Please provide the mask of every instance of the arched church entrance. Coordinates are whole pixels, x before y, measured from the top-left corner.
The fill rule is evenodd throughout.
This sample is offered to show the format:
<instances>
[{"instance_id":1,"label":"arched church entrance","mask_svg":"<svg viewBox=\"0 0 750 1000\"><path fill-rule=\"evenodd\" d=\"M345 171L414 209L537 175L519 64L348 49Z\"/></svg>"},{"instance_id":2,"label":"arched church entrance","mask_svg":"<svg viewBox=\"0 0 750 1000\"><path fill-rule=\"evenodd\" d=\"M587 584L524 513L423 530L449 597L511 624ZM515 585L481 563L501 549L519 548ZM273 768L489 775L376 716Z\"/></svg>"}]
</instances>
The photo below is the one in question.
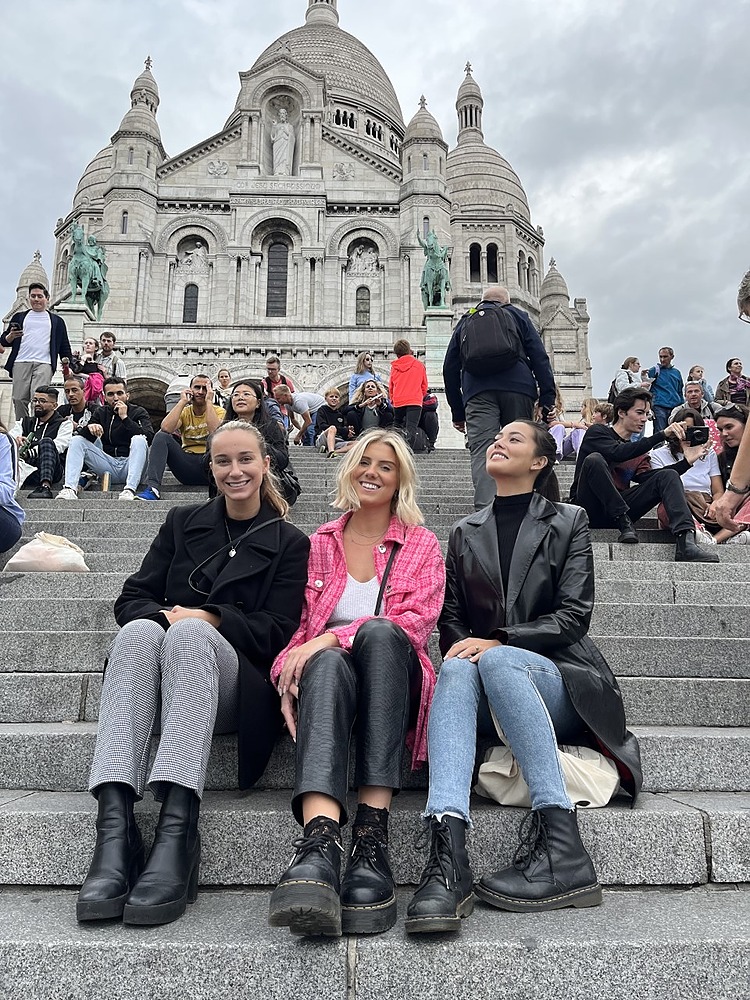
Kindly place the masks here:
<instances>
[{"instance_id":1,"label":"arched church entrance","mask_svg":"<svg viewBox=\"0 0 750 1000\"><path fill-rule=\"evenodd\" d=\"M145 408L149 413L154 431L158 430L166 413L166 407L164 397L168 387L166 383L159 379L147 377L134 377L128 380L129 401Z\"/></svg>"}]
</instances>

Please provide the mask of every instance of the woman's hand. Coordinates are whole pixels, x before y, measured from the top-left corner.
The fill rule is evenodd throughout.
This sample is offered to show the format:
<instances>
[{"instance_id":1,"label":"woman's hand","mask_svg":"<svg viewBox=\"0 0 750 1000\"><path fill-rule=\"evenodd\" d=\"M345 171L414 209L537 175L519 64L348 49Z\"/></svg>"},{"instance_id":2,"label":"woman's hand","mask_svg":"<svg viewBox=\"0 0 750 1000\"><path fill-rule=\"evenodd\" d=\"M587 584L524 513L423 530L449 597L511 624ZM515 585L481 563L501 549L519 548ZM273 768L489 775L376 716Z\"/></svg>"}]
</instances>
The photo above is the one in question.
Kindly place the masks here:
<instances>
[{"instance_id":1,"label":"woman's hand","mask_svg":"<svg viewBox=\"0 0 750 1000\"><path fill-rule=\"evenodd\" d=\"M181 620L192 618L205 621L214 627L218 629L221 620L218 615L199 609L192 609L177 605L170 609L163 609L162 613L171 625Z\"/></svg>"},{"instance_id":2,"label":"woman's hand","mask_svg":"<svg viewBox=\"0 0 750 1000\"><path fill-rule=\"evenodd\" d=\"M734 520L733 515L748 497L727 490L723 495L713 502L711 509L716 520L721 527L737 532L745 526Z\"/></svg>"},{"instance_id":3,"label":"woman's hand","mask_svg":"<svg viewBox=\"0 0 750 1000\"><path fill-rule=\"evenodd\" d=\"M297 709L296 704L298 693L298 688L296 684L292 684L286 692L281 696L281 710L284 720L292 739L296 742Z\"/></svg>"},{"instance_id":4,"label":"woman's hand","mask_svg":"<svg viewBox=\"0 0 750 1000\"><path fill-rule=\"evenodd\" d=\"M337 637L329 631L314 638L291 650L287 655L277 683L277 688L283 698L292 685L298 685L308 661L314 653L327 648L333 648L339 645Z\"/></svg>"},{"instance_id":5,"label":"woman's hand","mask_svg":"<svg viewBox=\"0 0 750 1000\"><path fill-rule=\"evenodd\" d=\"M502 645L501 641L492 639L483 639L470 636L454 643L446 653L443 659L448 659L454 657L468 659L475 664L487 649Z\"/></svg>"},{"instance_id":6,"label":"woman's hand","mask_svg":"<svg viewBox=\"0 0 750 1000\"><path fill-rule=\"evenodd\" d=\"M706 457L712 447L711 442L706 442L705 444L689 445L682 441L680 445L684 458L688 461L691 466L697 461Z\"/></svg>"}]
</instances>

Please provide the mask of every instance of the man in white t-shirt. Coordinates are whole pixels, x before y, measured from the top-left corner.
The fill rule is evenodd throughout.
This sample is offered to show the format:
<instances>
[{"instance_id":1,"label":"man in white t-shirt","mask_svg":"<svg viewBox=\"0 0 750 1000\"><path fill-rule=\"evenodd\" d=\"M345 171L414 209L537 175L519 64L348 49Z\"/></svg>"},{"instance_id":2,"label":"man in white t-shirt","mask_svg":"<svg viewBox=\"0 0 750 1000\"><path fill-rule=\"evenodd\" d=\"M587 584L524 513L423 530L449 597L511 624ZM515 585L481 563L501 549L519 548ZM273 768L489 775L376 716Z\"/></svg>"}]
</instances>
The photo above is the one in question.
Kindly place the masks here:
<instances>
[{"instance_id":1,"label":"man in white t-shirt","mask_svg":"<svg viewBox=\"0 0 750 1000\"><path fill-rule=\"evenodd\" d=\"M310 392L291 392L287 386L279 385L274 388L274 397L281 406L286 408L292 422L299 430L293 439L295 444L305 444L311 446L314 442L314 431L315 419L318 409L325 404L325 399L321 394ZM301 419L301 426L296 418L297 414Z\"/></svg>"},{"instance_id":2,"label":"man in white t-shirt","mask_svg":"<svg viewBox=\"0 0 750 1000\"><path fill-rule=\"evenodd\" d=\"M50 313L48 309L49 297L47 289L41 283L33 283L29 286L28 295L31 308L12 315L7 331L0 336L0 345L11 348L10 355L5 367L13 382L12 397L16 419L20 420L29 414L29 402L37 389L50 384L57 367L58 359L71 357L71 349L65 324L60 316Z\"/></svg>"}]
</instances>

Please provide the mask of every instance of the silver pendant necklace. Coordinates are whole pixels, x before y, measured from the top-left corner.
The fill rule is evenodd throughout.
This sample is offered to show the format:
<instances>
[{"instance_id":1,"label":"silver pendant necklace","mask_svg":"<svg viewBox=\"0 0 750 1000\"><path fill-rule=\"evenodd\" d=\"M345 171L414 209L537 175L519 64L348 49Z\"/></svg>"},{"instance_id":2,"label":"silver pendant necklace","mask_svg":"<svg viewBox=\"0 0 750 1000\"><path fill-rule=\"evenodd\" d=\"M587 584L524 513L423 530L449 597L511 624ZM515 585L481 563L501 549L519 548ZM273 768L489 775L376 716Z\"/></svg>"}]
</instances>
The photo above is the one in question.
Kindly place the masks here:
<instances>
[{"instance_id":1,"label":"silver pendant necklace","mask_svg":"<svg viewBox=\"0 0 750 1000\"><path fill-rule=\"evenodd\" d=\"M236 554L237 550L231 536L226 518L225 518L224 522L227 535L228 541L230 545L230 549L228 554L229 558L233 558Z\"/></svg>"}]
</instances>

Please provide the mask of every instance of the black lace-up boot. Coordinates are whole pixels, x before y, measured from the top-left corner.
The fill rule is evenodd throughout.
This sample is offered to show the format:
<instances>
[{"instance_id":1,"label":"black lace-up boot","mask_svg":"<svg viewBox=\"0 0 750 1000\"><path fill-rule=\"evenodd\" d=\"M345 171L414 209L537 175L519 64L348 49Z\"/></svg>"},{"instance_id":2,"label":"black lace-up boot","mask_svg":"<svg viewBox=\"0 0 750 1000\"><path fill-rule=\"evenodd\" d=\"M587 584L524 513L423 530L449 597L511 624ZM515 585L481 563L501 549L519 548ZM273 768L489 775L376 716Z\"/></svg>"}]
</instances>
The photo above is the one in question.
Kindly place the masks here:
<instances>
[{"instance_id":1,"label":"black lace-up boot","mask_svg":"<svg viewBox=\"0 0 750 1000\"><path fill-rule=\"evenodd\" d=\"M351 849L341 889L342 932L350 934L380 933L392 927L396 921L397 911L394 882L388 858L388 810L375 808L360 803L353 827Z\"/></svg>"},{"instance_id":2,"label":"black lace-up boot","mask_svg":"<svg viewBox=\"0 0 750 1000\"><path fill-rule=\"evenodd\" d=\"M467 824L460 818L446 815L440 821L434 816L430 818L429 831L431 837L429 859L421 877L421 881L408 906L404 929L410 933L434 933L459 930L461 919L470 915L474 905L472 886L473 878L465 845Z\"/></svg>"},{"instance_id":3,"label":"black lace-up boot","mask_svg":"<svg viewBox=\"0 0 750 1000\"><path fill-rule=\"evenodd\" d=\"M193 790L177 784L164 782L165 793L155 833L154 842L145 867L124 908L123 921L128 924L145 925L160 925L176 920L184 913L187 903L193 903L197 900L201 845L198 827L200 800Z\"/></svg>"},{"instance_id":4,"label":"black lace-up boot","mask_svg":"<svg viewBox=\"0 0 750 1000\"><path fill-rule=\"evenodd\" d=\"M568 907L590 907L602 903L602 892L591 860L581 841L575 811L552 807L528 812L519 826L519 845L512 865L493 874L483 877L474 888L480 899L500 909L519 912L542 911Z\"/></svg>"},{"instance_id":5,"label":"black lace-up boot","mask_svg":"<svg viewBox=\"0 0 750 1000\"><path fill-rule=\"evenodd\" d=\"M282 876L271 897L269 909L269 925L274 926L288 926L293 934L341 936L341 911L339 893L340 867L342 848L339 823L325 816L318 816L305 825L302 837L293 843L296 853L290 866Z\"/></svg>"},{"instance_id":6,"label":"black lace-up boot","mask_svg":"<svg viewBox=\"0 0 750 1000\"><path fill-rule=\"evenodd\" d=\"M79 921L121 918L128 895L135 884L144 864L144 847L133 813L135 793L129 786L119 783L104 783L98 789L97 839L90 867L77 899L76 914Z\"/></svg>"},{"instance_id":7,"label":"black lace-up boot","mask_svg":"<svg viewBox=\"0 0 750 1000\"><path fill-rule=\"evenodd\" d=\"M620 533L617 540L619 543L630 544L637 544L639 541L635 528L628 514L622 514L617 520L617 526Z\"/></svg>"}]
</instances>

